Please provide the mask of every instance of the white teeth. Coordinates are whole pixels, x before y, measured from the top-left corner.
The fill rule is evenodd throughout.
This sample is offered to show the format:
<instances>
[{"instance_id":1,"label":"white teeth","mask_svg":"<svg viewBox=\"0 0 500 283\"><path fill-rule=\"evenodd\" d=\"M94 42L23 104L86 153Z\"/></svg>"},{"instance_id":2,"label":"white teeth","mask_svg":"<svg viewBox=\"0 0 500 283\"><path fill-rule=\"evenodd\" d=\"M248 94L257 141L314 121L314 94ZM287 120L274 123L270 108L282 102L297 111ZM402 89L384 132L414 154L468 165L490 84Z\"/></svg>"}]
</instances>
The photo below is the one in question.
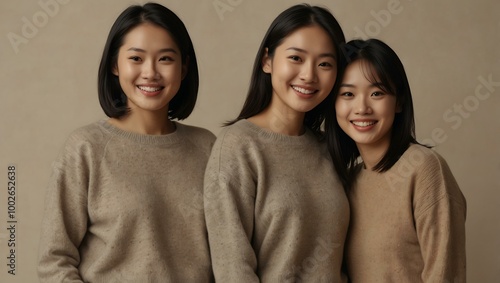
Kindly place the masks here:
<instances>
[{"instance_id":1,"label":"white teeth","mask_svg":"<svg viewBox=\"0 0 500 283\"><path fill-rule=\"evenodd\" d=\"M376 121L352 121L353 124L357 126L365 127L370 126L376 123L374 122Z\"/></svg>"},{"instance_id":2,"label":"white teeth","mask_svg":"<svg viewBox=\"0 0 500 283\"><path fill-rule=\"evenodd\" d=\"M138 88L144 91L150 92L154 92L158 91L162 89L161 87L156 87L142 86L138 86Z\"/></svg>"},{"instance_id":3,"label":"white teeth","mask_svg":"<svg viewBox=\"0 0 500 283\"><path fill-rule=\"evenodd\" d=\"M315 90L309 90L299 87L296 86L292 86L293 89L301 93L306 94L311 94L315 93Z\"/></svg>"}]
</instances>

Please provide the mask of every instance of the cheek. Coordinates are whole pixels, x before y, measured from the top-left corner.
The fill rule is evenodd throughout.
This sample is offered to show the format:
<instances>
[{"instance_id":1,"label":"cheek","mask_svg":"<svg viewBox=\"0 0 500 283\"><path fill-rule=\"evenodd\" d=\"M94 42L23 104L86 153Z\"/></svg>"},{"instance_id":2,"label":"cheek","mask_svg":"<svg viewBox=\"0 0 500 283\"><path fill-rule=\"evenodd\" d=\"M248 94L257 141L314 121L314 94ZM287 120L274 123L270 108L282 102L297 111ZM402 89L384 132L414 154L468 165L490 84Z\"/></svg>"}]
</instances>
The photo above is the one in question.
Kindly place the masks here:
<instances>
[{"instance_id":1,"label":"cheek","mask_svg":"<svg viewBox=\"0 0 500 283\"><path fill-rule=\"evenodd\" d=\"M136 74L140 72L137 67L138 66L134 67L133 65L126 63L122 62L118 62L116 71L118 72L114 75L118 75L120 79L121 82L123 80L121 79L126 79L136 75Z\"/></svg>"},{"instance_id":2,"label":"cheek","mask_svg":"<svg viewBox=\"0 0 500 283\"><path fill-rule=\"evenodd\" d=\"M385 105L381 105L381 109L378 110L382 112L383 112L387 118L393 120L395 117L397 110L396 102L395 101L391 101Z\"/></svg>"},{"instance_id":3,"label":"cheek","mask_svg":"<svg viewBox=\"0 0 500 283\"><path fill-rule=\"evenodd\" d=\"M179 63L174 63L176 64L165 65L157 64L155 67L157 72L161 74L162 77L177 78L182 78L183 68L181 64Z\"/></svg>"},{"instance_id":4,"label":"cheek","mask_svg":"<svg viewBox=\"0 0 500 283\"><path fill-rule=\"evenodd\" d=\"M337 73L336 71L328 71L330 72L325 72L321 73L321 80L325 86L327 86L330 90L334 88L333 87L336 81L336 77Z\"/></svg>"},{"instance_id":5,"label":"cheek","mask_svg":"<svg viewBox=\"0 0 500 283\"><path fill-rule=\"evenodd\" d=\"M337 99L335 105L335 109L337 117L338 118L340 118L346 116L348 113L347 107L346 103L342 101Z\"/></svg>"},{"instance_id":6,"label":"cheek","mask_svg":"<svg viewBox=\"0 0 500 283\"><path fill-rule=\"evenodd\" d=\"M273 66L271 74L272 77L279 78L280 80L284 80L289 79L292 74L293 76L294 68L292 65L287 63L286 61L276 60L277 61L273 62Z\"/></svg>"}]
</instances>

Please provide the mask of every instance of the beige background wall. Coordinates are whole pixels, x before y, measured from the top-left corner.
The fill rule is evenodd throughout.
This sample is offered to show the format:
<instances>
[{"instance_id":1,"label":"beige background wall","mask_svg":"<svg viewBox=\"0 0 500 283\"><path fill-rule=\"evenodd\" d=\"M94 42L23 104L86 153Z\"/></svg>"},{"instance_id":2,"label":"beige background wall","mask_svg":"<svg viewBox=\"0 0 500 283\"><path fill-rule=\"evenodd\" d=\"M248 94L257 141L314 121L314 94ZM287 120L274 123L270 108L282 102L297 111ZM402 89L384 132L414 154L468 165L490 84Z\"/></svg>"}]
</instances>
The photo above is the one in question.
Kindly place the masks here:
<instances>
[{"instance_id":1,"label":"beige background wall","mask_svg":"<svg viewBox=\"0 0 500 283\"><path fill-rule=\"evenodd\" d=\"M493 0L426 1L422 0L373 0L369 1L317 0L310 3L327 6L339 20L348 39L369 36L381 38L395 49L405 64L414 96L418 139L436 143L436 150L446 158L468 201L467 234L468 282L499 282L500 276L500 19L500 2ZM134 1L23 0L19 1L0 1L0 216L0 282L36 282L36 261L45 190L51 170L50 166L68 135L74 129L105 117L99 106L96 91L97 70L103 46L112 23L121 11ZM233 118L238 113L244 99L255 54L267 27L277 14L291 5L302 1L236 0L212 0L168 1L159 1L175 11L185 22L195 43L201 75L199 99L194 112L186 123L205 127L218 134L221 122ZM7 167L10 163L17 166L16 233L16 276L7 274L8 240L11 234L7 229Z\"/></svg>"}]
</instances>

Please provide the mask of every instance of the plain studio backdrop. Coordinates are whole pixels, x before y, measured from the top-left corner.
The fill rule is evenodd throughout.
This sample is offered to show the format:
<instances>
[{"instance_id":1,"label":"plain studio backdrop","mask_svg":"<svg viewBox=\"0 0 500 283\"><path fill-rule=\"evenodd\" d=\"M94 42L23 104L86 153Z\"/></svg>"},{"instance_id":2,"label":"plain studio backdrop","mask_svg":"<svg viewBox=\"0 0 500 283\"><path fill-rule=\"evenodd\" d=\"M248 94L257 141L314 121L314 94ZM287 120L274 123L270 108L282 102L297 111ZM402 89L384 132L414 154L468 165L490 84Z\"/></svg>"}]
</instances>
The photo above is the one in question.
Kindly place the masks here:
<instances>
[{"instance_id":1,"label":"plain studio backdrop","mask_svg":"<svg viewBox=\"0 0 500 283\"><path fill-rule=\"evenodd\" d=\"M405 65L412 90L416 117L417 139L435 145L435 149L447 160L467 200L467 270L469 282L499 282L500 278L500 79L500 2L493 0L426 1L420 0L324 0L308 2L327 7L341 23L347 39L374 37L382 39L395 49ZM40 228L47 185L53 162L70 132L77 128L104 118L97 96L97 70L107 35L114 20L130 4L144 3L129 1L24 0L20 1L2 1L0 5L0 84L1 88L0 113L0 282L37 282L36 269ZM236 116L245 98L254 57L269 24L283 10L302 1L236 0L210 0L168 1L158 1L173 10L185 23L193 40L198 59L201 80L198 101L193 113L184 123L204 127L218 135L221 123ZM16 206L8 208L8 169L10 165L16 166ZM12 253L8 244L15 241L15 275L9 274ZM12 219L16 220L15 229L9 229Z\"/></svg>"}]
</instances>

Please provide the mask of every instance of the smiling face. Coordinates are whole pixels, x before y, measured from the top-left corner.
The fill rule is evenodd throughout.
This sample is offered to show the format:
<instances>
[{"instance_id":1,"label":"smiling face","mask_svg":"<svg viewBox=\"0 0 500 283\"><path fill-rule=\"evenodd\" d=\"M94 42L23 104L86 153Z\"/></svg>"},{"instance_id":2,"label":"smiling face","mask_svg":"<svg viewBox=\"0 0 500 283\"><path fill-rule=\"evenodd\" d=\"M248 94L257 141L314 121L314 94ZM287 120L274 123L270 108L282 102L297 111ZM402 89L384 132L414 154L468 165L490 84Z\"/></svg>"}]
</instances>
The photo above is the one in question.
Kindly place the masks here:
<instances>
[{"instance_id":1,"label":"smiling face","mask_svg":"<svg viewBox=\"0 0 500 283\"><path fill-rule=\"evenodd\" d=\"M124 39L123 45L119 49L117 62L116 66L113 70L113 74L118 76L121 87L127 97L127 104L130 109L132 114L142 111L161 112L165 114L168 110L168 104L178 91L180 87L183 76L186 71L181 59L181 53L176 43L169 33L164 29L158 26L148 23L144 23L134 28L128 32Z\"/></svg>"},{"instance_id":2,"label":"smiling face","mask_svg":"<svg viewBox=\"0 0 500 283\"><path fill-rule=\"evenodd\" d=\"M263 59L263 71L271 75L273 93L270 107L274 107L288 111L297 112L303 114L311 110L323 101L330 93L334 85L337 72L335 48L332 41L328 34L324 29L317 25L313 25L298 29L286 37L280 45L275 50L272 56L266 55Z\"/></svg>"},{"instance_id":3,"label":"smiling face","mask_svg":"<svg viewBox=\"0 0 500 283\"><path fill-rule=\"evenodd\" d=\"M354 140L360 152L366 152L365 149L369 149L373 153L380 155L385 153L390 144L391 131L396 112L400 112L395 95L387 93L382 89L380 81L377 76L372 76L374 73L370 64L362 60L358 60L351 63L347 66L335 104L336 114L337 121L344 132ZM371 82L368 78L373 78L375 80Z\"/></svg>"}]
</instances>

